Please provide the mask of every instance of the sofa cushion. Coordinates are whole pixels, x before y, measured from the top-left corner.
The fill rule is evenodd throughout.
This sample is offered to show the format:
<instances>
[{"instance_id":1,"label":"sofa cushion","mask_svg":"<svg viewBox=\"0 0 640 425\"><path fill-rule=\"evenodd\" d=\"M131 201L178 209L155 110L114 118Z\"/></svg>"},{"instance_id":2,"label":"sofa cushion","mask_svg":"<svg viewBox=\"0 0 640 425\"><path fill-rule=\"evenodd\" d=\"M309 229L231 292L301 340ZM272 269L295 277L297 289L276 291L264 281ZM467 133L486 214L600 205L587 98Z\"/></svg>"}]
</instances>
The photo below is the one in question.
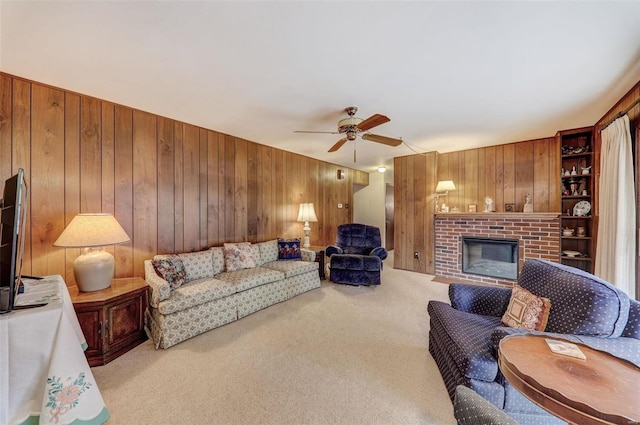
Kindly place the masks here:
<instances>
[{"instance_id":1,"label":"sofa cushion","mask_svg":"<svg viewBox=\"0 0 640 425\"><path fill-rule=\"evenodd\" d=\"M300 238L294 238L292 239L278 239L278 247L279 251L278 258L280 260L301 260L300 245Z\"/></svg>"},{"instance_id":2,"label":"sofa cushion","mask_svg":"<svg viewBox=\"0 0 640 425\"><path fill-rule=\"evenodd\" d=\"M162 278L168 282L171 290L178 288L186 282L186 272L182 261L178 255L171 255L170 256L151 260L152 264L157 274Z\"/></svg>"},{"instance_id":3,"label":"sofa cushion","mask_svg":"<svg viewBox=\"0 0 640 425\"><path fill-rule=\"evenodd\" d=\"M567 334L602 336L603 337L620 336L627 322L629 311L629 299L627 295L609 283L602 280L593 275L574 268L543 260L530 259L525 262L517 284L538 296L548 298L551 302L552 308L550 312L546 331Z\"/></svg>"},{"instance_id":4,"label":"sofa cushion","mask_svg":"<svg viewBox=\"0 0 640 425\"><path fill-rule=\"evenodd\" d=\"M456 310L448 304L433 300L428 303L428 311L432 324L430 332L435 332L442 345L449 353L448 358L453 359L456 367L462 375L468 378L491 382L495 381L498 371L498 366L491 347L491 336L494 328L501 325L500 317L478 315Z\"/></svg>"},{"instance_id":5,"label":"sofa cushion","mask_svg":"<svg viewBox=\"0 0 640 425\"><path fill-rule=\"evenodd\" d=\"M212 254L211 250L204 251L187 253L180 253L178 255L183 261L187 275L186 277L188 281L210 277L214 275L213 269Z\"/></svg>"},{"instance_id":6,"label":"sofa cushion","mask_svg":"<svg viewBox=\"0 0 640 425\"><path fill-rule=\"evenodd\" d=\"M263 264L263 267L273 270L276 270L284 273L286 278L299 275L307 272L315 270L317 271L319 266L317 262L297 261L274 261L267 263Z\"/></svg>"},{"instance_id":7,"label":"sofa cushion","mask_svg":"<svg viewBox=\"0 0 640 425\"><path fill-rule=\"evenodd\" d=\"M502 323L510 327L534 330L544 331L546 326L551 306L548 298L538 297L520 286L516 285L512 289L512 295L507 309L502 317Z\"/></svg>"},{"instance_id":8,"label":"sofa cushion","mask_svg":"<svg viewBox=\"0 0 640 425\"><path fill-rule=\"evenodd\" d=\"M277 238L269 241L263 242L257 244L259 248L261 258L260 263L263 264L278 260L279 251Z\"/></svg>"},{"instance_id":9,"label":"sofa cushion","mask_svg":"<svg viewBox=\"0 0 640 425\"><path fill-rule=\"evenodd\" d=\"M240 292L251 288L269 283L284 279L285 277L284 273L259 266L254 268L222 273L216 276L215 278L235 285L236 292Z\"/></svg>"},{"instance_id":10,"label":"sofa cushion","mask_svg":"<svg viewBox=\"0 0 640 425\"><path fill-rule=\"evenodd\" d=\"M162 301L158 304L158 312L165 315L193 307L210 301L220 299L235 293L237 287L231 283L211 278L205 278L192 281L172 291L171 297L169 299Z\"/></svg>"},{"instance_id":11,"label":"sofa cushion","mask_svg":"<svg viewBox=\"0 0 640 425\"><path fill-rule=\"evenodd\" d=\"M242 242L240 243L224 243L225 269L228 272L239 271L237 270L248 269L256 267L256 263L253 257L253 250L250 243L246 242Z\"/></svg>"},{"instance_id":12,"label":"sofa cushion","mask_svg":"<svg viewBox=\"0 0 640 425\"><path fill-rule=\"evenodd\" d=\"M330 257L331 269L357 270L363 270L363 256L359 255L345 254L335 254Z\"/></svg>"},{"instance_id":13,"label":"sofa cushion","mask_svg":"<svg viewBox=\"0 0 640 425\"><path fill-rule=\"evenodd\" d=\"M210 248L212 254L213 264L213 276L223 272L225 267L224 251L223 247L219 246L220 247L214 247Z\"/></svg>"},{"instance_id":14,"label":"sofa cushion","mask_svg":"<svg viewBox=\"0 0 640 425\"><path fill-rule=\"evenodd\" d=\"M250 244L252 255L252 257L256 266L262 265L262 262L260 248L257 243L253 243L251 244Z\"/></svg>"}]
</instances>

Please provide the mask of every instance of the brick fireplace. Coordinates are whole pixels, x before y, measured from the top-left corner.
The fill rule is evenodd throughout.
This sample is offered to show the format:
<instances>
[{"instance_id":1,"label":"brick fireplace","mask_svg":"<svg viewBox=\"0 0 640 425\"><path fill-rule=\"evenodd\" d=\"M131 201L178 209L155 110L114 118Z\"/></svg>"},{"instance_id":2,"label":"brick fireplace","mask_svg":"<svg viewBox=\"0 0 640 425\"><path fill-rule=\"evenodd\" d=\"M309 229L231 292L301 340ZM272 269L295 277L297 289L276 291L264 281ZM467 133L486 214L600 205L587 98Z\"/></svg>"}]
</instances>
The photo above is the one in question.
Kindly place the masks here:
<instances>
[{"instance_id":1,"label":"brick fireplace","mask_svg":"<svg viewBox=\"0 0 640 425\"><path fill-rule=\"evenodd\" d=\"M512 286L516 281L463 273L462 268L462 237L492 238L518 241L518 270L526 259L536 258L559 262L560 240L560 228L559 213L449 213L447 214L436 214L434 223L435 229L435 275L447 281L472 282L507 285Z\"/></svg>"}]
</instances>

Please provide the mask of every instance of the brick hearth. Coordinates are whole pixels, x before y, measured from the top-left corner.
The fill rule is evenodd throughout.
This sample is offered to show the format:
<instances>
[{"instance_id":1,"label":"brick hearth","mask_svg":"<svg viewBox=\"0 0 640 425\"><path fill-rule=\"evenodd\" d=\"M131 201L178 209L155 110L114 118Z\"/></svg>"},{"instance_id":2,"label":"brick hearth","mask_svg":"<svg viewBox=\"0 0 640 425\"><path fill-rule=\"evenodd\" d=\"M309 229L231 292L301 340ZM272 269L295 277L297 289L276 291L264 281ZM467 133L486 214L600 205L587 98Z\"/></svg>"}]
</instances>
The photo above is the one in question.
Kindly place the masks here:
<instances>
[{"instance_id":1,"label":"brick hearth","mask_svg":"<svg viewBox=\"0 0 640 425\"><path fill-rule=\"evenodd\" d=\"M435 273L437 277L450 281L486 283L491 284L500 284L512 286L514 281L493 278L462 273L462 236L519 239L519 245L519 271L526 259L536 258L559 262L560 230L559 213L485 213L464 214L451 213L447 214L435 214Z\"/></svg>"}]
</instances>

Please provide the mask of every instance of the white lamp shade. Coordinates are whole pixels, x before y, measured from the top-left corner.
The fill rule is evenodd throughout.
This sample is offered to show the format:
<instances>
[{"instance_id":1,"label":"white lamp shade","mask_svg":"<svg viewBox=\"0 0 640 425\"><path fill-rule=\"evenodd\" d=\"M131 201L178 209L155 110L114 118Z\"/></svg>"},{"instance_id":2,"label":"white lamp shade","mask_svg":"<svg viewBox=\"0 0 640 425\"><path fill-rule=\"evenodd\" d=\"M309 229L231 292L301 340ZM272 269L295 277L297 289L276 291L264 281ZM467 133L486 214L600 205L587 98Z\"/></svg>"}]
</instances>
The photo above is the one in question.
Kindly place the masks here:
<instances>
[{"instance_id":1,"label":"white lamp shade","mask_svg":"<svg viewBox=\"0 0 640 425\"><path fill-rule=\"evenodd\" d=\"M94 247L124 243L130 241L129 237L112 214L93 213L91 214L79 214L73 219L54 243L53 245L59 247L77 248Z\"/></svg>"},{"instance_id":2,"label":"white lamp shade","mask_svg":"<svg viewBox=\"0 0 640 425\"><path fill-rule=\"evenodd\" d=\"M317 222L318 220L315 212L313 203L301 203L299 208L299 212L298 216L297 221L302 222Z\"/></svg>"},{"instance_id":3,"label":"white lamp shade","mask_svg":"<svg viewBox=\"0 0 640 425\"><path fill-rule=\"evenodd\" d=\"M438 181L436 188L436 192L441 192L452 191L456 190L455 184L452 180L448 180L446 181Z\"/></svg>"}]
</instances>

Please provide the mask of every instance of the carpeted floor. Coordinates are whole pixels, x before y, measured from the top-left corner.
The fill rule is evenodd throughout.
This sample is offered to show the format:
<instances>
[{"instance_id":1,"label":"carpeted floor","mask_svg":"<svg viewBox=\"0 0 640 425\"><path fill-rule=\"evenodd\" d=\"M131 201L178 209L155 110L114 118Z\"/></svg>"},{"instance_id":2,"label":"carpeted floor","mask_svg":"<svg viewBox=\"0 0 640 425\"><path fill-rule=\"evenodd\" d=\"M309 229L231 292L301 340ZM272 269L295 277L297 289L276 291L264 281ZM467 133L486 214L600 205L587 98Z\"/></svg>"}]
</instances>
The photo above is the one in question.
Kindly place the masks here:
<instances>
[{"instance_id":1,"label":"carpeted floor","mask_svg":"<svg viewBox=\"0 0 640 425\"><path fill-rule=\"evenodd\" d=\"M431 282L431 276L393 269L393 255L385 261L381 287L354 287L323 282L322 287L186 341L166 350L155 350L150 340L106 365L92 369L111 416L108 424L432 424L455 424L451 404L436 366L427 349L428 327L427 302L431 299L447 300L447 284Z\"/></svg>"}]
</instances>

